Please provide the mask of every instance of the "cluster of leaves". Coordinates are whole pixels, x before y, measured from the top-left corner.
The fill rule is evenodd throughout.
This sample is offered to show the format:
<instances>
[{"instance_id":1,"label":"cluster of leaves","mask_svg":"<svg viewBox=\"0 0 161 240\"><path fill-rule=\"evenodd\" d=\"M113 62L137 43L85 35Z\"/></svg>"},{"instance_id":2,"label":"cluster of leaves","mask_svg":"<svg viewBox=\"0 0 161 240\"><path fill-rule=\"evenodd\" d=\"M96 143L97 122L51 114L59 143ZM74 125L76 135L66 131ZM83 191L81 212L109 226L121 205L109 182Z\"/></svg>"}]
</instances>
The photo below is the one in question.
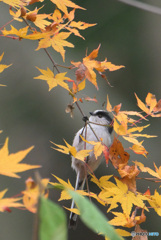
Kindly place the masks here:
<instances>
[{"instance_id":1,"label":"cluster of leaves","mask_svg":"<svg viewBox=\"0 0 161 240\"><path fill-rule=\"evenodd\" d=\"M146 220L145 212L152 208L161 216L161 196L156 190L152 195L149 190L145 193L138 192L136 181L140 172L147 172L154 177L153 180L157 182L161 180L161 167L158 168L154 163L155 170L150 169L139 162L129 163L130 157L130 151L143 156L147 157L148 153L143 145L143 141L139 141L138 138L150 138L155 136L140 133L150 125L140 125L144 119L145 122L149 116L154 117L161 117L161 100L157 101L153 94L148 93L144 103L136 96L138 106L142 112L132 111L121 111L121 103L113 107L111 106L108 96L106 110L113 115L114 141L109 149L103 144L102 139L98 139L98 142L87 142L93 146L93 149L96 159L103 153L108 164L109 159L121 177L111 176L104 176L99 179L91 172L91 180L98 186L100 190L99 194L83 191L83 190L75 192L72 185L55 176L59 183L52 183L50 184L62 189L60 200L67 200L73 198L77 204L78 209L71 210L80 215L85 224L95 231L113 239L120 239L101 214L89 201L81 196L86 196L94 198L101 204L107 208L107 213L112 212L114 217L110 221L111 225L127 228L136 227L140 232L140 228L137 226ZM75 47L68 39L72 33L73 34L83 39L85 38L79 32L95 25L79 21L74 21L76 9L86 10L69 0L50 0L56 8L54 12L49 14L43 13L43 5L33 10L29 10L29 6L36 3L43 4L44 0L0 0L11 6L9 10L12 20L10 21L1 28L1 36L13 39L21 40L25 39L38 41L38 46L35 50L44 49L57 73L51 70L47 66L47 70L37 68L42 74L34 78L46 81L49 87L49 91L58 86L63 88L68 91L69 95L72 99L71 103L67 107L66 112L70 112L72 117L75 104L83 115L79 102L88 101L98 101L94 98L80 96L80 92L86 88L86 81L89 81L99 91L97 73L110 84L107 80L105 72L118 70L124 67L123 65L114 65L105 58L104 62L97 59L101 44L89 54L87 54L81 61L75 62L71 59L71 66L65 68L71 70L75 70L76 79L70 79L67 75L68 72L60 72L58 66L51 57L48 51L49 47L61 54L63 61L65 61L65 47ZM47 179L41 179L37 185L30 177L26 182L26 188L22 193L22 198L4 198L6 190L0 191L0 212L13 207L24 207L35 214L40 194L41 193L45 198L40 198L40 205L39 209L42 228L40 226L40 231L45 228L44 222L47 223L48 219L43 220L45 208L48 213L58 212L57 218L65 218L57 206L49 206L52 204L46 200L49 192L45 190L49 180ZM31 151L32 147L14 154L8 154L8 139L5 143L0 150L1 159L0 164L1 165L0 174L12 177L19 177L16 173L40 167L18 163ZM70 154L81 161L85 161L90 151L86 149L77 152L76 149L65 141L66 146L56 144L57 150L65 154ZM18 29L11 25L9 31L7 25L14 21L25 22L27 26L22 28ZM119 138L124 138L130 145L127 153L124 148ZM130 236L129 232L122 229L117 229L118 233L123 236ZM92 211L95 217L91 222L90 215L84 214ZM11 65L0 65L0 72ZM66 233L64 233L62 239L66 239ZM82 137L82 141L86 142L88 141ZM59 225L54 225L53 229L57 227ZM0 60L4 57L2 53ZM86 124L91 124L88 120ZM99 220L101 224L97 224ZM42 232L42 240L44 232Z\"/></svg>"},{"instance_id":2,"label":"cluster of leaves","mask_svg":"<svg viewBox=\"0 0 161 240\"><path fill-rule=\"evenodd\" d=\"M106 213L112 212L114 216L109 222L111 224L115 226L120 226L126 228L131 228L140 224L146 220L146 216L144 211L149 211L150 208L154 208L158 215L161 216L161 205L160 203L161 195L155 190L154 194L151 194L149 189L144 193L137 192L137 186L136 181L140 172L147 172L155 178L151 179L155 182L161 182L161 167L157 168L155 164L155 170L150 169L149 167L145 167L142 163L135 161L134 164L129 163L130 155L124 148L119 138L122 137L131 144L133 145L129 147L129 152L131 149L134 153L147 157L148 153L144 147L143 142L138 140L139 137L148 138L157 137L140 133L150 125L139 126L140 122L147 121L147 116L156 117L161 117L161 100L157 101L154 95L149 92L145 100L145 104L136 96L138 106L143 112L127 111L121 111L121 104L112 107L107 96L107 104L106 109L113 114L113 125L115 133L113 143L109 149L109 153L107 155L107 147L105 155L105 147L103 144L101 139L97 142L88 142L90 144L94 145L93 150L96 158L104 152L107 164L109 159L116 170L119 172L120 178L113 176L104 176L99 179L91 172L92 177L91 181L95 183L100 189L100 193L97 195L91 192L90 193L77 191L83 195L95 198L100 203L108 208ZM77 152L75 148L67 143L66 146L54 144L59 148L57 150L66 154L70 154L82 161L85 161L86 156L89 155L88 150L82 150ZM59 200L66 200L72 198L66 192L64 189ZM58 180L64 187L73 188L69 182L65 183L58 179ZM119 229L120 234L124 236L130 236L130 233L123 231L123 232ZM79 214L78 210L74 208L73 212ZM87 142L85 138L81 137L83 141ZM112 180L114 177L115 183ZM137 117L140 119L133 119ZM146 114L144 117L144 111Z\"/></svg>"}]
</instances>

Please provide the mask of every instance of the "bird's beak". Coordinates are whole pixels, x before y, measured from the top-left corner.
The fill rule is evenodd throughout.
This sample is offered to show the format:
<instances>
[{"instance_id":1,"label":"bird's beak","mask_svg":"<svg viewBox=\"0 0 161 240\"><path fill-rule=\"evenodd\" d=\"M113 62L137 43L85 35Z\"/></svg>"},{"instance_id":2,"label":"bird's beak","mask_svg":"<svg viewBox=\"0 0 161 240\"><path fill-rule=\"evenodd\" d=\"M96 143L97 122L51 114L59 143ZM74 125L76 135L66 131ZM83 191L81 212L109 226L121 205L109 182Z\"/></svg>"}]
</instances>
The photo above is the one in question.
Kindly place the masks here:
<instances>
[{"instance_id":1,"label":"bird's beak","mask_svg":"<svg viewBox=\"0 0 161 240\"><path fill-rule=\"evenodd\" d=\"M89 112L91 116L92 115L93 117L93 112Z\"/></svg>"}]
</instances>

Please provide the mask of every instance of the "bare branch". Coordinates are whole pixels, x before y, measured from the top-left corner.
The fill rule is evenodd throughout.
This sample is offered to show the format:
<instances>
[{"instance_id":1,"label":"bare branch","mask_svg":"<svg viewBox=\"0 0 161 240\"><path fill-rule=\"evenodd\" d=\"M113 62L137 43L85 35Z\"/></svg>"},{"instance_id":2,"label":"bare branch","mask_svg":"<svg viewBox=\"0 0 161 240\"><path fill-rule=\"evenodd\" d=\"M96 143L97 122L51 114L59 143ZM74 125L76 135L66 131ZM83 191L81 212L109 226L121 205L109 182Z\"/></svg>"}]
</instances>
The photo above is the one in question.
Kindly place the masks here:
<instances>
[{"instance_id":1,"label":"bare branch","mask_svg":"<svg viewBox=\"0 0 161 240\"><path fill-rule=\"evenodd\" d=\"M161 15L161 8L145 3L139 1L133 0L117 0L123 3L127 4L140 9L150 12L160 15Z\"/></svg>"}]
</instances>

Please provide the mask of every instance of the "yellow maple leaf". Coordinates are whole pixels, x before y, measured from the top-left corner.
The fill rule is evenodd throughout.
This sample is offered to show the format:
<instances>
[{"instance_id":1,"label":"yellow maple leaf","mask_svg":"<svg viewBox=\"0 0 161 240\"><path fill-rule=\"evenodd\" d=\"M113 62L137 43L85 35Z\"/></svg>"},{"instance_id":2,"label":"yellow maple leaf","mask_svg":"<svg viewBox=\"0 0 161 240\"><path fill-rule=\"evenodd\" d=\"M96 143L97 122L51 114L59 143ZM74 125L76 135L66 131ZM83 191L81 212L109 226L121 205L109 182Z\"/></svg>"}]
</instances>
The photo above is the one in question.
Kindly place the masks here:
<instances>
[{"instance_id":1,"label":"yellow maple leaf","mask_svg":"<svg viewBox=\"0 0 161 240\"><path fill-rule=\"evenodd\" d=\"M56 51L60 53L63 59L64 62L65 58L65 52L64 48L65 46L68 47L74 48L74 45L71 43L65 40L66 39L71 35L71 33L63 32L57 34L51 38L51 45L54 49Z\"/></svg>"},{"instance_id":2,"label":"yellow maple leaf","mask_svg":"<svg viewBox=\"0 0 161 240\"><path fill-rule=\"evenodd\" d=\"M146 157L147 157L148 153L144 147L142 145L143 141L141 141L139 145L135 144L131 147L130 146L131 151L132 149L134 153L135 151L136 154L140 154Z\"/></svg>"},{"instance_id":3,"label":"yellow maple leaf","mask_svg":"<svg viewBox=\"0 0 161 240\"><path fill-rule=\"evenodd\" d=\"M143 172L147 172L151 175L157 178L160 178L161 180L161 165L158 169L157 167L154 162L154 166L156 171L153 170L148 167L145 167L141 162L135 161L134 162L138 167L139 165L140 170Z\"/></svg>"},{"instance_id":4,"label":"yellow maple leaf","mask_svg":"<svg viewBox=\"0 0 161 240\"><path fill-rule=\"evenodd\" d=\"M31 11L30 11L23 17L26 19L32 21L35 25L41 29L45 30L45 27L50 25L52 23L46 20L46 18L50 15L46 14L38 14L38 11L43 8L41 6L38 10L37 7L35 10Z\"/></svg>"},{"instance_id":5,"label":"yellow maple leaf","mask_svg":"<svg viewBox=\"0 0 161 240\"><path fill-rule=\"evenodd\" d=\"M4 27L4 30L2 30L3 35L5 36L10 35L14 35L18 36L20 40L23 39L38 40L42 38L44 38L48 36L50 34L48 33L44 33L35 31L35 32L31 34L27 34L28 32L29 26L27 26L18 30L14 27L11 24L10 27L11 25L11 30L6 30Z\"/></svg>"},{"instance_id":6,"label":"yellow maple leaf","mask_svg":"<svg viewBox=\"0 0 161 240\"><path fill-rule=\"evenodd\" d=\"M110 103L108 95L107 96L107 102L106 109L108 112L112 112L112 105Z\"/></svg>"},{"instance_id":7,"label":"yellow maple leaf","mask_svg":"<svg viewBox=\"0 0 161 240\"><path fill-rule=\"evenodd\" d=\"M19 18L21 17L21 9L19 9L15 12L11 9L9 9L10 16L11 15L14 19L15 20L16 20L20 22L24 21L22 20L24 19Z\"/></svg>"},{"instance_id":8,"label":"yellow maple leaf","mask_svg":"<svg viewBox=\"0 0 161 240\"><path fill-rule=\"evenodd\" d=\"M154 209L160 217L161 215L161 196L157 191L156 189L154 195L151 196L148 200L148 201L152 208L154 208Z\"/></svg>"},{"instance_id":9,"label":"yellow maple leaf","mask_svg":"<svg viewBox=\"0 0 161 240\"><path fill-rule=\"evenodd\" d=\"M19 0L0 0L1 3L1 1L13 7L17 7L18 8L24 4L23 1Z\"/></svg>"},{"instance_id":10,"label":"yellow maple leaf","mask_svg":"<svg viewBox=\"0 0 161 240\"><path fill-rule=\"evenodd\" d=\"M128 221L127 217L124 213L118 212L111 212L116 216L111 220L109 221L109 225L110 224L114 226L122 226L126 225Z\"/></svg>"},{"instance_id":11,"label":"yellow maple leaf","mask_svg":"<svg viewBox=\"0 0 161 240\"><path fill-rule=\"evenodd\" d=\"M70 190L74 190L74 188L71 184L69 180L67 181L69 182L66 182L62 179L54 175L53 175L57 180L59 183L54 182L50 182L50 184L55 187L56 187L56 186L62 189L60 197L58 201L67 200L71 199L71 197L68 192L69 188ZM95 199L103 205L105 205L103 201L100 200L102 199L99 199L95 193L90 192L88 193L83 190L76 190L77 192L78 193L84 196L87 196L95 198ZM72 209L67 209L70 210Z\"/></svg>"},{"instance_id":12,"label":"yellow maple leaf","mask_svg":"<svg viewBox=\"0 0 161 240\"><path fill-rule=\"evenodd\" d=\"M99 139L101 140L97 142L93 141L88 141L80 135L80 136L83 141L88 143L89 144L94 145L93 149L92 149L94 152L96 159L102 154L105 149L106 146L102 143L102 139Z\"/></svg>"},{"instance_id":13,"label":"yellow maple leaf","mask_svg":"<svg viewBox=\"0 0 161 240\"><path fill-rule=\"evenodd\" d=\"M138 193L137 195L134 193L128 190L128 188L127 184L124 183L116 178L115 177L116 185L113 183L108 181L109 177L109 176L105 176L103 177L102 178L102 184L101 181L96 181L96 179L94 176L92 179L102 190L98 196L101 200L107 202L105 203L110 204L108 211L117 207L119 202L119 205L120 203L124 214L128 217L130 215L133 205L143 208L148 211L148 210L145 206L144 200L147 200L146 196L142 195ZM106 177L107 177L107 181L106 178Z\"/></svg>"},{"instance_id":14,"label":"yellow maple leaf","mask_svg":"<svg viewBox=\"0 0 161 240\"><path fill-rule=\"evenodd\" d=\"M64 208L71 212L76 213L74 214L80 215L80 211L76 208L71 208L73 209L65 207Z\"/></svg>"},{"instance_id":15,"label":"yellow maple leaf","mask_svg":"<svg viewBox=\"0 0 161 240\"><path fill-rule=\"evenodd\" d=\"M67 73L68 72L63 73L59 73L55 75L54 75L53 71L51 71L47 66L47 70L44 70L37 67L37 69L43 74L33 78L36 79L45 80L47 83L49 87L49 91L55 87L58 86L58 85L67 90L70 92L70 90L68 84L64 81L72 81L71 79L65 76Z\"/></svg>"},{"instance_id":16,"label":"yellow maple leaf","mask_svg":"<svg viewBox=\"0 0 161 240\"><path fill-rule=\"evenodd\" d=\"M92 150L81 150L77 152L76 148L72 146L69 144L64 140L66 144L66 146L56 144L52 142L50 142L58 147L60 148L57 149L52 147L52 148L65 154L69 154L69 153L77 159L82 161L86 160L85 159L89 154Z\"/></svg>"},{"instance_id":17,"label":"yellow maple leaf","mask_svg":"<svg viewBox=\"0 0 161 240\"><path fill-rule=\"evenodd\" d=\"M77 28L81 30L83 30L89 27L95 26L97 24L91 24L80 21L77 22L73 21L72 21L69 26L72 27Z\"/></svg>"},{"instance_id":18,"label":"yellow maple leaf","mask_svg":"<svg viewBox=\"0 0 161 240\"><path fill-rule=\"evenodd\" d=\"M9 154L8 147L8 137L5 142L3 147L0 150L0 174L3 175L11 177L19 178L21 177L16 174L17 173L25 171L32 169L38 168L41 166L37 165L31 165L23 163L20 163L33 148L33 146L25 150L20 151L16 153Z\"/></svg>"},{"instance_id":19,"label":"yellow maple leaf","mask_svg":"<svg viewBox=\"0 0 161 240\"><path fill-rule=\"evenodd\" d=\"M69 180L68 179L68 183L63 180L55 175L53 175L58 181L61 187L62 185L63 189L61 192L61 193L60 197L58 201L67 200L71 199L71 197L65 189L69 189L74 190L74 188L71 184ZM58 183L52 182L50 182L51 185L56 186L58 185Z\"/></svg>"},{"instance_id":20,"label":"yellow maple leaf","mask_svg":"<svg viewBox=\"0 0 161 240\"><path fill-rule=\"evenodd\" d=\"M63 59L64 62L65 58L65 51L64 47L69 47L73 48L74 46L73 44L65 40L66 39L71 35L71 32L61 32L56 34L52 37L50 37L51 34L49 33L45 38L40 40L39 43L38 48L35 50L39 50L41 48L46 48L51 46L55 49L54 50L60 53ZM53 31L52 34L53 36Z\"/></svg>"},{"instance_id":21,"label":"yellow maple leaf","mask_svg":"<svg viewBox=\"0 0 161 240\"><path fill-rule=\"evenodd\" d=\"M44 187L43 188L43 192L41 189L41 193L46 199L48 196L48 190L46 193L45 189L46 189L49 182L49 179L41 179L40 183L39 185L38 183L37 185L31 177L29 177L26 181L26 190L24 191L22 191L23 197L23 202L25 207L31 212L35 213L37 211L37 207L38 199L40 195L40 191L39 186L40 184Z\"/></svg>"},{"instance_id":22,"label":"yellow maple leaf","mask_svg":"<svg viewBox=\"0 0 161 240\"><path fill-rule=\"evenodd\" d=\"M4 28L4 30L2 30L2 32L4 36L9 35L16 35L20 37L18 38L25 38L27 34L29 26L24 27L24 28L18 30L14 27L11 25L9 26L11 26L11 30L9 30L9 31Z\"/></svg>"},{"instance_id":23,"label":"yellow maple leaf","mask_svg":"<svg viewBox=\"0 0 161 240\"><path fill-rule=\"evenodd\" d=\"M55 4L56 4L57 7L67 15L68 15L68 12L67 7L73 8L76 9L80 9L85 10L85 9L77 5L71 1L69 0L50 0Z\"/></svg>"},{"instance_id":24,"label":"yellow maple leaf","mask_svg":"<svg viewBox=\"0 0 161 240\"><path fill-rule=\"evenodd\" d=\"M157 113L161 111L161 106L160 108L161 102L161 100L160 100L157 102L155 95L151 94L152 93L148 93L145 100L146 104L146 105L140 100L136 94L135 92L136 100L137 98L137 103L138 107L144 111L144 112L153 117L161 117L161 113Z\"/></svg>"},{"instance_id":25,"label":"yellow maple leaf","mask_svg":"<svg viewBox=\"0 0 161 240\"><path fill-rule=\"evenodd\" d=\"M7 189L6 189L0 192L0 211L3 212L9 208L12 207L22 207L25 206L21 203L17 201L21 200L21 198L3 198L5 194L7 191Z\"/></svg>"},{"instance_id":26,"label":"yellow maple leaf","mask_svg":"<svg viewBox=\"0 0 161 240\"><path fill-rule=\"evenodd\" d=\"M4 70L5 69L11 66L13 64L8 65L0 64L0 72L1 74ZM0 62L1 62L4 55L4 51L0 57Z\"/></svg>"}]
</instances>

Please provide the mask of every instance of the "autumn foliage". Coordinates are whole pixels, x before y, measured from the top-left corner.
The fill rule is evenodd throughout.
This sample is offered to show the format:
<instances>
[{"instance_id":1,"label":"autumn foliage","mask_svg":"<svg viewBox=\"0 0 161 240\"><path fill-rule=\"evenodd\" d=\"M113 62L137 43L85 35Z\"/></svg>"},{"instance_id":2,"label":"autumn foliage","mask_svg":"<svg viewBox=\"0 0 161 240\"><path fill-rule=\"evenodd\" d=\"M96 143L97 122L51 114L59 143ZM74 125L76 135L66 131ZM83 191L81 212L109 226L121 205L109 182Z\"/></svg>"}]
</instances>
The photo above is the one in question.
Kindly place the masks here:
<instances>
[{"instance_id":1,"label":"autumn foliage","mask_svg":"<svg viewBox=\"0 0 161 240\"><path fill-rule=\"evenodd\" d=\"M139 192L137 188L139 178L142 172L147 172L154 183L158 184L161 180L161 166L154 165L153 169L149 168L147 165L137 161L133 161L132 153L143 156L144 158L148 158L148 151L144 146L144 140L155 136L144 133L150 125L147 121L149 117L161 117L161 98L158 102L155 95L151 93L147 94L145 101L135 93L136 101L138 107L138 111L124 111L121 103L115 106L111 104L108 95L107 97L106 110L110 113L113 118L112 124L114 129L113 142L109 149L104 145L101 138L98 142L88 142L93 148L96 159L103 153L107 164L112 164L114 170L117 169L118 175L108 175L98 178L91 172L91 181L97 185L99 189L99 194L88 191L79 190L77 193L85 197L93 198L105 207L108 216L109 211L113 216L109 223L117 228L118 235L127 236L131 236L131 232L134 227L136 231L141 231L140 224L146 221L146 212L150 212L152 207L158 215L161 216L161 196L157 190L151 193L148 189L145 193ZM83 117L85 117L81 109L79 104L88 101L98 102L95 97L84 96L81 92L86 90L86 81L89 81L94 87L94 91L99 89L99 84L98 80L100 75L106 81L109 87L111 86L106 76L106 72L118 70L125 67L122 65L115 65L106 59L100 60L98 56L101 49L101 44L77 62L72 58L70 66L64 66L65 71L60 72L59 66L49 54L49 50L59 52L65 64L65 48L74 48L74 44L70 42L69 38L72 34L83 39L81 31L96 25L79 21L75 21L75 16L77 9L86 10L69 0L50 0L55 7L55 11L49 14L43 13L43 4L44 0L34 0L28 1L14 0L3 0L1 1L9 5L9 13L12 19L10 22L1 27L1 37L15 39L19 41L24 39L36 41L37 45L36 51L43 49L50 59L52 63L52 69L46 66L46 69L40 69L37 65L36 67L40 75L32 77L46 82L50 91L59 86L69 93L69 103L65 111L73 117L73 113L75 106L79 109ZM6 189L0 192L0 211L10 211L10 207L19 207L24 208L33 213L36 213L40 194L48 199L49 193L47 187L49 183L49 179L41 179L38 183L29 177L26 181L26 189L22 190L20 197L5 198ZM8 137L0 151L0 174L9 177L20 178L19 173L25 171L41 167L27 164L21 162L32 149L33 147L27 149L10 155L8 148ZM64 140L65 144L63 145L51 142L53 149L65 154L73 156L81 161L85 161L91 150L84 149L78 152L71 144ZM59 200L67 200L71 199L70 190L75 190L68 179L68 183L54 174L56 181L50 182L50 185L61 189L61 195ZM12 64L6 65L2 64L4 52L0 54L0 73ZM15 21L23 22L27 25L18 29L13 26ZM69 71L75 71L75 79L71 79L68 75ZM128 142L129 147L125 150L122 143L122 139ZM37 2L42 3L41 7L37 8L35 5ZM80 213L79 209L73 209L72 212ZM34 10L29 10L30 5L35 6ZM87 140L81 136L83 142L87 142ZM88 120L86 124L90 124Z\"/></svg>"}]
</instances>

